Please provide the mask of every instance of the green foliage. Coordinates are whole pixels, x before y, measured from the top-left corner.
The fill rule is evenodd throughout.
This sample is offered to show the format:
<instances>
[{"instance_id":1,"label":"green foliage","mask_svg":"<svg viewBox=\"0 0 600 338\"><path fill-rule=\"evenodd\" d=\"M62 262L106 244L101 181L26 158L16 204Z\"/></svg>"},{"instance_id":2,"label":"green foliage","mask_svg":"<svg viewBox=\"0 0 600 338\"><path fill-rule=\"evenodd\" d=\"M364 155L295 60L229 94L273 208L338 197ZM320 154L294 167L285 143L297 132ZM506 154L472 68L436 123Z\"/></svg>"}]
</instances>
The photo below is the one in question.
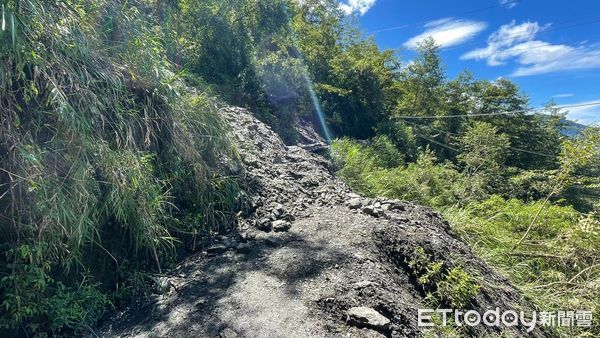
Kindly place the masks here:
<instances>
[{"instance_id":1,"label":"green foliage","mask_svg":"<svg viewBox=\"0 0 600 338\"><path fill-rule=\"evenodd\" d=\"M598 311L599 290L596 286L599 282L600 275L596 259L600 253L598 250L600 222L592 215L584 216L569 206L546 205L539 217L533 229L517 250L513 251L514 244L520 240L543 203L542 201L526 203L516 199L507 200L498 196L494 196L480 203L473 203L462 209L454 208L446 210L445 215L481 257L496 266L527 294L541 309L583 309L592 310L595 316ZM591 332L598 332L597 325ZM564 332L566 336L575 332Z\"/></svg>"},{"instance_id":2,"label":"green foliage","mask_svg":"<svg viewBox=\"0 0 600 338\"><path fill-rule=\"evenodd\" d=\"M551 175L546 171L541 171L527 170L525 171L518 171L509 173L507 196L511 196L524 201L532 201L542 199L550 194L552 187Z\"/></svg>"},{"instance_id":3,"label":"green foliage","mask_svg":"<svg viewBox=\"0 0 600 338\"><path fill-rule=\"evenodd\" d=\"M85 279L79 287L68 287L60 281L54 279L50 274L51 262L45 258L46 245L41 244L36 246L22 245L6 252L7 260L11 262L12 273L0 278L0 289L3 295L2 309L0 321L0 327L13 330L20 329L35 333L40 336L47 334L58 334L67 328L80 333L100 317L108 303L107 297L100 291L97 283L88 283Z\"/></svg>"},{"instance_id":4,"label":"green foliage","mask_svg":"<svg viewBox=\"0 0 600 338\"><path fill-rule=\"evenodd\" d=\"M368 148L350 139L338 139L333 142L332 147L333 156L334 160L341 169L338 173L350 187L358 191L368 194L373 194L374 187L367 181L368 173L376 170L381 167L376 155Z\"/></svg>"},{"instance_id":5,"label":"green foliage","mask_svg":"<svg viewBox=\"0 0 600 338\"><path fill-rule=\"evenodd\" d=\"M460 152L456 159L464 166L463 171L467 175L469 194L472 196L478 195L478 199L494 191L498 191L502 183L503 177L503 166L506 160L509 143L509 139L507 134L497 134L497 128L488 123L482 122L475 122L458 140Z\"/></svg>"},{"instance_id":6,"label":"green foliage","mask_svg":"<svg viewBox=\"0 0 600 338\"><path fill-rule=\"evenodd\" d=\"M350 21L344 20L335 0L320 1L320 0L305 1L296 9L293 19L293 27L298 37L298 48L304 59L328 124L337 136L350 136L358 138L367 138L374 135L374 129L390 108L397 90L394 85L399 65L391 51L380 51L372 39L365 39Z\"/></svg>"},{"instance_id":7,"label":"green foliage","mask_svg":"<svg viewBox=\"0 0 600 338\"><path fill-rule=\"evenodd\" d=\"M506 152L509 146L508 136L504 134L497 134L497 128L488 123L482 122L475 122L465 133L459 140L460 149L460 153L457 158L463 164L468 175L471 177L476 175L483 171L491 171L493 174L503 164L506 159Z\"/></svg>"},{"instance_id":8,"label":"green foliage","mask_svg":"<svg viewBox=\"0 0 600 338\"><path fill-rule=\"evenodd\" d=\"M438 164L434 154L428 150L421 153L415 163L404 164L394 167L386 166L385 153L377 151L372 145L364 146L348 139L344 139L333 142L334 157L342 164L342 169L337 173L353 188L371 196L382 196L415 201L423 204L440 207L452 205L459 202L463 197L467 199L466 190L466 176L460 173L455 166L448 162L442 164Z\"/></svg>"},{"instance_id":9,"label":"green foliage","mask_svg":"<svg viewBox=\"0 0 600 338\"><path fill-rule=\"evenodd\" d=\"M480 289L480 285L476 283L473 277L464 271L462 267L453 267L441 281L437 283L437 289L436 293L437 297L448 302L455 309L465 308L478 294Z\"/></svg>"},{"instance_id":10,"label":"green foliage","mask_svg":"<svg viewBox=\"0 0 600 338\"><path fill-rule=\"evenodd\" d=\"M411 258L406 262L417 282L427 294L427 298L436 306L450 306L455 309L463 309L467 307L479 293L480 286L471 275L470 275L460 266L455 266L450 268L448 262L438 261L434 261L430 255L426 253L422 247L418 247Z\"/></svg>"},{"instance_id":11,"label":"green foliage","mask_svg":"<svg viewBox=\"0 0 600 338\"><path fill-rule=\"evenodd\" d=\"M0 292L3 303L0 312L1 323L15 335L58 335L82 331L100 317L109 300L115 303L139 292L145 285L135 276L158 272L183 249L193 249L198 237L227 229L241 206L243 195L241 184L229 170L236 167L237 155L227 135L227 129L216 111L216 101L207 95L187 87L168 58L162 29L155 25L152 7L144 2L111 1L57 2L31 0L6 2L2 13L15 23L6 34L0 35L0 177ZM192 217L197 222L181 224Z\"/></svg>"},{"instance_id":12,"label":"green foliage","mask_svg":"<svg viewBox=\"0 0 600 338\"><path fill-rule=\"evenodd\" d=\"M402 115L413 116L429 116L443 114L442 96L444 88L445 75L441 60L438 53L437 47L433 38L429 38L419 43L417 50L418 54L417 58L410 63L401 74L402 94L398 99L395 113Z\"/></svg>"}]
</instances>

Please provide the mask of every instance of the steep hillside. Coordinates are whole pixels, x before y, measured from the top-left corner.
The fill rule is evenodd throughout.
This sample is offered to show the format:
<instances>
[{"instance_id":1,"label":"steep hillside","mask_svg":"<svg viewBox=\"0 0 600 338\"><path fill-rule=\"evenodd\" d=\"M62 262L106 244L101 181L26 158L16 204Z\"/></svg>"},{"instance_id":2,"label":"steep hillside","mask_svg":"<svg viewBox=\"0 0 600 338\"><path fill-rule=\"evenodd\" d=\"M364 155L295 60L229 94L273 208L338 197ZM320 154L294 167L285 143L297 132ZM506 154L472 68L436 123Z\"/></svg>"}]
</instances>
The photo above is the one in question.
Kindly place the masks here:
<instances>
[{"instance_id":1,"label":"steep hillside","mask_svg":"<svg viewBox=\"0 0 600 338\"><path fill-rule=\"evenodd\" d=\"M322 156L306 150L301 146L286 146L272 130L241 108L225 107L220 110L228 121L239 144L244 167L239 169L252 187L252 212L239 218L236 231L220 238L202 252L184 261L162 281L164 293L155 296L148 302L125 312L109 321L97 332L104 336L140 337L155 336L185 337L194 336L248 337L255 336L288 337L321 336L392 337L419 336L423 331L417 325L417 309L431 307L427 294L438 294L440 304L453 304L484 311L498 307L502 309L528 309L529 305L509 283L489 268L463 243L457 239L440 215L428 208L401 201L365 198L353 193L332 175L330 162ZM459 293L439 289L441 283L423 282L425 267L419 265L423 259L440 263L439 276L430 275L431 280L446 278L453 271L463 271L466 278L461 281L470 289L453 288ZM463 334L482 335L481 328L463 328ZM522 336L524 327L507 328L510 335ZM541 337L549 335L536 329L531 335Z\"/></svg>"}]
</instances>

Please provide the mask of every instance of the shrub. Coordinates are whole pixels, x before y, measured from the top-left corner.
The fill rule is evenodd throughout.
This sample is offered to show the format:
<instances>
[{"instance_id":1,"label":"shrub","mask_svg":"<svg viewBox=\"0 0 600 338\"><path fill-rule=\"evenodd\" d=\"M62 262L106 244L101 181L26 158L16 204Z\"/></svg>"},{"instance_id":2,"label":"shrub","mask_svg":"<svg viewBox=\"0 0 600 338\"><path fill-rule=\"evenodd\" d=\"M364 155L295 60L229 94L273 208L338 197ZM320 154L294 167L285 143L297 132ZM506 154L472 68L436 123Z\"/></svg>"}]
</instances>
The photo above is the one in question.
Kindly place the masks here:
<instances>
[{"instance_id":1,"label":"shrub","mask_svg":"<svg viewBox=\"0 0 600 338\"><path fill-rule=\"evenodd\" d=\"M391 159L395 158L394 151L384 150L391 146L386 138L379 138L371 145L362 145L355 141L347 139L336 140L333 144L334 158L341 168L338 174L343 179L354 189L371 196L383 196L408 200L435 207L451 206L459 202L467 201L469 197L466 192L466 178L449 162L439 164L434 154L428 150L420 153L416 162L394 167L389 167L397 162Z\"/></svg>"},{"instance_id":2,"label":"shrub","mask_svg":"<svg viewBox=\"0 0 600 338\"><path fill-rule=\"evenodd\" d=\"M15 330L20 329L40 335L47 334L56 334L68 329L80 333L95 322L102 315L103 311L108 304L108 298L99 290L99 285L84 278L78 287L69 287L51 276L52 263L44 257L46 245L41 244L36 246L22 245L10 250L6 253L12 272L0 279L0 287L3 297L1 307L0 328Z\"/></svg>"},{"instance_id":3,"label":"shrub","mask_svg":"<svg viewBox=\"0 0 600 338\"><path fill-rule=\"evenodd\" d=\"M418 247L411 258L406 262L417 282L422 288L427 295L427 299L432 302L434 306L450 306L456 309L463 309L467 307L479 293L480 286L471 275L470 275L460 266L455 266L450 269L450 262L438 261L434 261L431 255L427 254L422 247Z\"/></svg>"}]
</instances>

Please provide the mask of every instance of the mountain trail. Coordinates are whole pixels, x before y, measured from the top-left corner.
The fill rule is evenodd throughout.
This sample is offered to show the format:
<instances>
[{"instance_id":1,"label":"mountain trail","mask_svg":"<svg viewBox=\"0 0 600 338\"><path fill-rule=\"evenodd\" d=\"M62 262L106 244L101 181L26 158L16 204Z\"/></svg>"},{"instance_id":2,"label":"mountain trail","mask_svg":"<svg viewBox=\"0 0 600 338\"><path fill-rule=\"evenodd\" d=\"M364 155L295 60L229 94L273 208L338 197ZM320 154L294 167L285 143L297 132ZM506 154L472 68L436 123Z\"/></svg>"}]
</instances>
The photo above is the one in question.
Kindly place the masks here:
<instances>
[{"instance_id":1,"label":"mountain trail","mask_svg":"<svg viewBox=\"0 0 600 338\"><path fill-rule=\"evenodd\" d=\"M355 194L333 175L333 165L318 153L323 147L318 143L302 146L286 146L274 132L242 108L227 106L221 111L230 124L244 164L242 171L251 186L252 212L240 218L235 233L222 237L202 252L188 258L164 279L165 291L144 305L121 313L97 331L98 335L108 337L305 337L313 336L376 337L417 337L423 333L417 325L417 309L430 307L425 298L430 289L419 284L411 263L424 253L433 260L443 262L445 270L460 266L477 280L482 287L470 306L482 312L488 309L526 309L531 307L507 280L492 270L453 234L448 224L432 209L397 200L371 199ZM501 331L486 331L481 327L464 327L464 334L478 336ZM506 333L515 336L526 335L523 327L511 327ZM537 329L528 336L544 337L550 334Z\"/></svg>"}]
</instances>

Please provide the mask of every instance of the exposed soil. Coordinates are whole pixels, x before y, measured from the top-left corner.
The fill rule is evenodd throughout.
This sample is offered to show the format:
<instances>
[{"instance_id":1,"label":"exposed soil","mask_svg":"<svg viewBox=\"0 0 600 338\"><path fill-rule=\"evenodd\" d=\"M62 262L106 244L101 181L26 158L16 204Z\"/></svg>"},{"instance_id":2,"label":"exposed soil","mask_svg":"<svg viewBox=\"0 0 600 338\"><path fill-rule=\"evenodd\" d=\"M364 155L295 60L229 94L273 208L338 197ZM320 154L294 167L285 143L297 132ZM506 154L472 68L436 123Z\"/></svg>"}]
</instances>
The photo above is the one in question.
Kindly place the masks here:
<instances>
[{"instance_id":1,"label":"exposed soil","mask_svg":"<svg viewBox=\"0 0 600 338\"><path fill-rule=\"evenodd\" d=\"M119 315L96 333L108 337L305 337L309 336L394 337L420 336L422 331L417 325L417 308L429 308L425 299L427 291L418 283L408 263L419 248L448 268L460 265L482 285L481 290L470 306L481 311L494 308L513 309L529 308L528 304L507 280L493 271L453 234L447 223L431 209L406 202L364 198L351 192L346 185L335 178L331 163L324 157L310 150L322 149L318 144L307 146L285 146L273 131L241 108L226 107L221 110L230 123L245 165L244 172L253 190L253 209L250 215L239 220L238 230L180 264L165 281L168 290L140 308L134 308ZM369 307L389 320L389 325L376 327L349 322L347 312L352 307ZM507 335L543 337L551 334L539 330L526 334L522 327L506 328ZM464 331L469 336L482 336L488 334L481 327Z\"/></svg>"}]
</instances>

